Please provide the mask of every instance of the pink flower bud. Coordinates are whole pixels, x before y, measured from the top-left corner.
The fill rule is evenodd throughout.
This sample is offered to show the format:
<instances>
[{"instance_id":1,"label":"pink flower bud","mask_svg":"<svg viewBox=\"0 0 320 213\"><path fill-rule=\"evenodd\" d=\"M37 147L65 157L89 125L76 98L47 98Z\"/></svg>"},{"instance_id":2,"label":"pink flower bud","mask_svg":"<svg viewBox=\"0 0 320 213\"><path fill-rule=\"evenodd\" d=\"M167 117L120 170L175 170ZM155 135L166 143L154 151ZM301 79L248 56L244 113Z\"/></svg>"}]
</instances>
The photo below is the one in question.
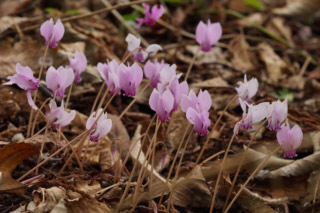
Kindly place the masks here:
<instances>
[{"instance_id":1,"label":"pink flower bud","mask_svg":"<svg viewBox=\"0 0 320 213\"><path fill-rule=\"evenodd\" d=\"M144 23L149 26L150 26L154 25L156 20L160 18L163 14L164 13L164 9L163 5L160 5L158 8L158 5L154 5L151 10L151 15L150 12L150 7L148 4L144 3L142 3L142 5L145 9L145 18L138 18L136 19L138 23L136 27L136 28L140 28L143 23Z\"/></svg>"}]
</instances>

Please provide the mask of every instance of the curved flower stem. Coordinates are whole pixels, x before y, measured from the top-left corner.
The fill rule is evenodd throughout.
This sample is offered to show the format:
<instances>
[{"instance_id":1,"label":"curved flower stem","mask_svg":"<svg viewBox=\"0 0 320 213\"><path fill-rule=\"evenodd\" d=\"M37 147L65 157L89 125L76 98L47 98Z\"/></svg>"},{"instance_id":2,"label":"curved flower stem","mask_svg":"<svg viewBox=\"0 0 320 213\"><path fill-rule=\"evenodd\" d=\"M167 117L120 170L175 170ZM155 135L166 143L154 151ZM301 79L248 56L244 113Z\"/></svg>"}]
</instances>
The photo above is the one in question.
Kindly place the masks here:
<instances>
[{"instance_id":1,"label":"curved flower stem","mask_svg":"<svg viewBox=\"0 0 320 213\"><path fill-rule=\"evenodd\" d=\"M221 154L222 154L226 151L223 150L221 151L217 153L216 153L203 161L199 164L200 167L204 164L213 159Z\"/></svg>"},{"instance_id":2,"label":"curved flower stem","mask_svg":"<svg viewBox=\"0 0 320 213\"><path fill-rule=\"evenodd\" d=\"M183 135L181 139L175 155L167 176L165 185L167 185L169 181L171 175L173 171L174 166L176 162L179 152L183 144L183 142L185 138L186 137L188 132L190 132L190 129L191 125L189 122L188 125L186 128L186 130ZM164 196L165 190L165 188L164 187L161 193L157 208L160 209L160 206L162 202Z\"/></svg>"},{"instance_id":3,"label":"curved flower stem","mask_svg":"<svg viewBox=\"0 0 320 213\"><path fill-rule=\"evenodd\" d=\"M265 158L253 172L246 181L241 187L231 201L227 207L225 211L222 212L227 213L231 207L232 205L236 200L247 185L249 182L256 174L264 165L270 158L273 154L277 152L281 147L282 146L279 146L275 149L267 156Z\"/></svg>"},{"instance_id":4,"label":"curved flower stem","mask_svg":"<svg viewBox=\"0 0 320 213\"><path fill-rule=\"evenodd\" d=\"M214 205L215 203L215 199L217 194L218 188L220 181L222 173L224 169L225 162L229 151L231 147L231 145L235 137L237 132L239 131L240 127L240 125L238 125L236 130L234 132L231 138L224 155L220 168L217 179L214 190L214 192L211 203L210 209L210 213L213 212ZM245 116L241 119L240 123L244 120L246 116Z\"/></svg>"},{"instance_id":5,"label":"curved flower stem","mask_svg":"<svg viewBox=\"0 0 320 213\"><path fill-rule=\"evenodd\" d=\"M134 174L138 164L138 160L140 157L142 150L143 147L145 143L147 134L146 134L141 144L141 146L139 150L137 155L137 159L135 160L134 165L128 180L126 187L120 200L118 204L116 212L119 212L119 210L129 190L130 184L132 180ZM151 126L151 122L149 125Z\"/></svg>"},{"instance_id":6,"label":"curved flower stem","mask_svg":"<svg viewBox=\"0 0 320 213\"><path fill-rule=\"evenodd\" d=\"M260 130L271 117L271 116L266 119L266 120L261 123L255 132L250 141L246 147L244 152L240 161L236 172L234 177L230 188L225 202L223 210L226 206L229 199L231 195L232 190L234 186L240 171L242 165L246 155L251 145L257 134Z\"/></svg>"},{"instance_id":7,"label":"curved flower stem","mask_svg":"<svg viewBox=\"0 0 320 213\"><path fill-rule=\"evenodd\" d=\"M129 158L130 154L132 151L135 145L139 142L140 136L139 139L136 140L133 145L132 144L127 154L125 159L124 160L120 170L119 173L120 174L122 173L126 163ZM156 117L156 113L152 118L147 128L145 133L143 134L144 136L143 135L143 140L141 144L142 144L141 147L145 146L144 145L145 140L147 135L148 135L151 125L154 121ZM115 178L116 180L116 177Z\"/></svg>"},{"instance_id":8,"label":"curved flower stem","mask_svg":"<svg viewBox=\"0 0 320 213\"><path fill-rule=\"evenodd\" d=\"M103 81L102 85L101 85L98 93L92 106L90 113L90 116L93 112L94 110L95 112L95 108L97 104L99 98L103 90L106 85Z\"/></svg>"},{"instance_id":9,"label":"curved flower stem","mask_svg":"<svg viewBox=\"0 0 320 213\"><path fill-rule=\"evenodd\" d=\"M75 154L75 158L76 158L78 164L81 171L82 172L83 172L83 168L80 161L78 156L75 152L72 146L70 145L67 147L70 148L72 152L72 155ZM66 142L67 144L69 141L61 131L57 128L56 129L59 134ZM43 112L39 110L38 112L45 118L48 123L49 121L49 120L46 116L46 115L42 113ZM45 126L44 128L46 128Z\"/></svg>"},{"instance_id":10,"label":"curved flower stem","mask_svg":"<svg viewBox=\"0 0 320 213\"><path fill-rule=\"evenodd\" d=\"M101 107L103 104L108 94L110 87L107 87L107 88L101 100L100 101L100 102L96 110L98 110L100 107L101 109ZM117 93L112 94L115 95L117 95ZM114 97L111 99L112 100Z\"/></svg>"},{"instance_id":11,"label":"curved flower stem","mask_svg":"<svg viewBox=\"0 0 320 213\"><path fill-rule=\"evenodd\" d=\"M40 113L39 111L43 110L42 109L49 100L51 100L51 98L47 98L42 104L37 112L37 115L36 113L35 118L33 124L32 123L31 137L33 137L34 133L34 131L38 117Z\"/></svg>"},{"instance_id":12,"label":"curved flower stem","mask_svg":"<svg viewBox=\"0 0 320 213\"><path fill-rule=\"evenodd\" d=\"M198 165L200 161L204 151L211 137L218 125L222 118L222 117L228 108L229 108L233 101L237 99L238 95L235 95L228 103L221 114L220 115L215 124L214 125L214 126L208 135L206 140L195 163L195 165Z\"/></svg>"},{"instance_id":13,"label":"curved flower stem","mask_svg":"<svg viewBox=\"0 0 320 213\"><path fill-rule=\"evenodd\" d=\"M68 107L69 102L73 87L74 82L73 81L68 91L68 93L65 105L65 109L69 108Z\"/></svg>"},{"instance_id":14,"label":"curved flower stem","mask_svg":"<svg viewBox=\"0 0 320 213\"><path fill-rule=\"evenodd\" d=\"M190 64L187 71L185 76L184 81L187 81L190 74L192 68L199 52L200 51L200 47L199 47L194 55Z\"/></svg>"},{"instance_id":15,"label":"curved flower stem","mask_svg":"<svg viewBox=\"0 0 320 213\"><path fill-rule=\"evenodd\" d=\"M57 89L54 93L52 101L53 99L53 101L51 105L49 115L47 121L45 132L45 135L47 135L48 129L49 126L51 122L50 123L50 119L52 112L53 105L56 97ZM43 154L44 144L46 142L42 141L41 146L40 152L37 162L38 165ZM38 175L38 168L36 171L36 175ZM38 112L41 112L39 109Z\"/></svg>"},{"instance_id":16,"label":"curved flower stem","mask_svg":"<svg viewBox=\"0 0 320 213\"><path fill-rule=\"evenodd\" d=\"M84 135L88 133L88 130L87 130L83 132L75 138L67 143L55 152L48 157L48 158L44 160L26 173L17 180L17 181L21 181L22 180L33 172L44 164L48 161L53 157L60 153L60 152L73 143L79 139Z\"/></svg>"},{"instance_id":17,"label":"curved flower stem","mask_svg":"<svg viewBox=\"0 0 320 213\"><path fill-rule=\"evenodd\" d=\"M44 54L43 60L40 67L40 71L38 76L39 82L41 79L42 74L45 61L48 51L49 47L49 43L46 47ZM29 118L29 122L27 132L27 137L31 136L30 135L31 127L33 116L34 111L32 107L31 110ZM36 102L38 90L36 90L34 94L33 102L36 104Z\"/></svg>"},{"instance_id":18,"label":"curved flower stem","mask_svg":"<svg viewBox=\"0 0 320 213\"><path fill-rule=\"evenodd\" d=\"M141 186L144 179L148 170L149 169L147 169L150 164L150 161L152 161L153 150L155 147L157 143L156 142L158 130L160 127L160 123L157 119L156 122L156 126L155 131L151 140L151 143L150 143L144 160L142 164L142 167L139 174L133 197L134 204L134 208L138 201L137 199L139 191L140 186ZM149 192L151 192L150 188L152 187L152 183L153 171L152 164L151 166L150 176L149 183Z\"/></svg>"},{"instance_id":19,"label":"curved flower stem","mask_svg":"<svg viewBox=\"0 0 320 213\"><path fill-rule=\"evenodd\" d=\"M100 118L111 102L120 90L121 89L117 89L114 93L109 99L108 101L104 107L102 111L98 116L95 122L92 126L92 129L96 124L97 122ZM89 145L89 143L87 143L86 150L82 160L82 165L84 165L86 161L86 156L88 151ZM108 93L109 87L108 87L107 91L105 92L104 99L107 93ZM102 102L100 102L100 103L97 109L99 109L101 107L100 104L102 104ZM96 147L98 144L97 142ZM82 143L81 148L83 145Z\"/></svg>"},{"instance_id":20,"label":"curved flower stem","mask_svg":"<svg viewBox=\"0 0 320 213\"><path fill-rule=\"evenodd\" d=\"M189 134L188 138L186 139L184 147L176 170L175 176L173 180L172 187L171 189L175 186L176 180L177 182L179 172L183 158L187 148L189 142L192 135L193 131L190 131ZM167 208L167 212L169 212L170 207L172 203L172 192L173 194L172 190L171 191L169 196Z\"/></svg>"},{"instance_id":21,"label":"curved flower stem","mask_svg":"<svg viewBox=\"0 0 320 213\"><path fill-rule=\"evenodd\" d=\"M130 103L123 111L120 115L119 118L120 119L124 116L131 107L136 101L139 95L143 93L148 87L149 85L149 81L148 81L145 86L145 87L141 89L142 90L138 92L140 93L134 97L134 98Z\"/></svg>"}]
</instances>

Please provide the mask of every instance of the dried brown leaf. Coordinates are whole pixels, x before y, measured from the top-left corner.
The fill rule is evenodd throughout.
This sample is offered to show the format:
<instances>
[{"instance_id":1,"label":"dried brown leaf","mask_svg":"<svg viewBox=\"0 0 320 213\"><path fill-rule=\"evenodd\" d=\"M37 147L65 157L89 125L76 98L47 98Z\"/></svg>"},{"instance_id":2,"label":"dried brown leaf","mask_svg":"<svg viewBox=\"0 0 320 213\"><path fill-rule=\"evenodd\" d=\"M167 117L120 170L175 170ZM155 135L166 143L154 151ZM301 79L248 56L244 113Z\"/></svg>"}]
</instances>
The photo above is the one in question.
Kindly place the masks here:
<instances>
[{"instance_id":1,"label":"dried brown leaf","mask_svg":"<svg viewBox=\"0 0 320 213\"><path fill-rule=\"evenodd\" d=\"M11 28L15 28L16 23L18 25L29 20L27 19L29 18L21 17L4 16L0 18L0 34L7 30L7 29Z\"/></svg>"},{"instance_id":2,"label":"dried brown leaf","mask_svg":"<svg viewBox=\"0 0 320 213\"><path fill-rule=\"evenodd\" d=\"M211 205L212 195L208 185L206 181L197 179L195 178L180 178L173 187L172 192L172 200L173 204L179 206L184 207L207 208Z\"/></svg>"},{"instance_id":3,"label":"dried brown leaf","mask_svg":"<svg viewBox=\"0 0 320 213\"><path fill-rule=\"evenodd\" d=\"M2 175L1 171L0 173L0 191L2 192L7 191L5 192L19 193L23 194L24 192L24 188L23 190L24 185L21 183L9 177L3 176Z\"/></svg>"},{"instance_id":4,"label":"dried brown leaf","mask_svg":"<svg viewBox=\"0 0 320 213\"><path fill-rule=\"evenodd\" d=\"M290 27L285 23L285 19L284 19L280 17L272 17L269 21L266 26L267 29L273 33L281 37L283 37L292 45L294 45L294 43L292 39L292 32Z\"/></svg>"},{"instance_id":5,"label":"dried brown leaf","mask_svg":"<svg viewBox=\"0 0 320 213\"><path fill-rule=\"evenodd\" d=\"M249 149L244 160L242 165L242 169L246 169L249 173L253 171L268 155L261 152L259 152L249 148ZM216 161L208 164L202 167L201 166L202 172L202 173L206 179L210 179L218 176L222 160L218 160ZM240 162L244 152L243 152L227 157L224 167L224 171L226 171L232 173L236 171ZM277 156L271 156L269 160L265 163L263 168L267 169L272 170L279 168L280 168L289 164L293 161L292 160L288 160L276 157Z\"/></svg>"},{"instance_id":6,"label":"dried brown leaf","mask_svg":"<svg viewBox=\"0 0 320 213\"><path fill-rule=\"evenodd\" d=\"M275 170L269 172L265 172L259 175L258 176L259 179L272 178L285 177L296 176L300 176L308 174L320 168L320 152L317 152L313 154L301 159L293 161L291 164L287 165Z\"/></svg>"},{"instance_id":7,"label":"dried brown leaf","mask_svg":"<svg viewBox=\"0 0 320 213\"><path fill-rule=\"evenodd\" d=\"M270 45L264 42L258 45L258 51L260 55L260 57L265 64L268 75L268 82L272 84L277 84L282 77L283 73L283 70L287 69L287 65L285 61L280 58L274 51Z\"/></svg>"},{"instance_id":8,"label":"dried brown leaf","mask_svg":"<svg viewBox=\"0 0 320 213\"><path fill-rule=\"evenodd\" d=\"M294 17L296 16L300 16L309 15L319 10L320 8L320 0L287 0L287 4L283 7L279 8L275 8L272 12L279 15L290 16Z\"/></svg>"},{"instance_id":9,"label":"dried brown leaf","mask_svg":"<svg viewBox=\"0 0 320 213\"><path fill-rule=\"evenodd\" d=\"M0 171L2 172L3 176L10 177L13 170L25 159L30 156L30 155L39 153L39 151L37 147L33 145L25 143L15 143L13 144L7 145L0 149L0 154L1 152L0 159Z\"/></svg>"},{"instance_id":10,"label":"dried brown leaf","mask_svg":"<svg viewBox=\"0 0 320 213\"><path fill-rule=\"evenodd\" d=\"M196 83L192 83L190 86L191 89L195 88L196 90L202 88L231 88L231 87L225 80L220 77L216 77L211 79L210 79Z\"/></svg>"},{"instance_id":11,"label":"dried brown leaf","mask_svg":"<svg viewBox=\"0 0 320 213\"><path fill-rule=\"evenodd\" d=\"M248 43L247 43L243 34L240 34L230 41L229 46L229 51L232 55L232 57L231 61L234 67L238 70L244 70L249 71L257 68L258 64L258 61L256 56L250 49L250 47Z\"/></svg>"}]
</instances>

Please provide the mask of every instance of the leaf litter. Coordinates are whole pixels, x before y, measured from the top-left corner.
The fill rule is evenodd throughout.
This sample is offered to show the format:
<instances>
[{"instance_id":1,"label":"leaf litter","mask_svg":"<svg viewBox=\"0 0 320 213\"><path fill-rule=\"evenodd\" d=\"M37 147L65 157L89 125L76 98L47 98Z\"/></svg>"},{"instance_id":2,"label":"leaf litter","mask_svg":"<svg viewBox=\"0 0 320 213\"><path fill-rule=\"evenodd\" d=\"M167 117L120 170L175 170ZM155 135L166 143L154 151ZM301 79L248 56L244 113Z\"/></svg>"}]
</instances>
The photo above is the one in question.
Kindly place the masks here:
<instances>
[{"instance_id":1,"label":"leaf litter","mask_svg":"<svg viewBox=\"0 0 320 213\"><path fill-rule=\"evenodd\" d=\"M318 7L316 1L287 1L280 9L275 1L266 3L258 0L263 7L256 7L246 1L217 2L185 4L179 1L175 4L166 3L167 13L181 14L177 17L165 16L162 21L174 24L174 28L164 27L158 24L151 28L144 26L138 31L148 42L175 47L156 55L163 56L170 63L176 63L182 73L186 71L192 58L197 56L189 78L190 86L196 91L208 89L213 100L210 116L214 125L228 101L234 96L236 83L243 78L243 73L257 77L261 83L255 102L272 101L274 97L290 95L295 97L289 105L289 121L300 124L305 135L302 146L297 151L298 157L290 160L282 158L282 152L275 152L244 189L230 211L235 212L264 212L311 211L313 207L319 208L319 201L313 202L319 168L319 97L319 69L315 62L319 57L319 51L314 44L318 42L316 26L318 21L313 13ZM118 118L132 98L116 96L107 109L114 125L108 135L102 138L98 144L85 140L80 156L86 156L82 172L73 158L61 176L56 176L72 152L68 150L51 159L39 169L41 176L29 175L26 184L15 180L37 164L33 154L37 154L41 143L45 143L44 156L48 156L65 144L60 135L50 130L47 134L40 134L30 140L26 137L29 108L25 95L19 88L1 86L0 127L1 143L0 168L0 200L11 199L11 203L0 202L1 211L26 212L112 212L116 210L124 192L134 164L138 160L140 168L136 171L121 209L126 212L136 204L136 211L154 211L164 188L164 201L158 211L163 211L172 204L172 211L208 212L219 171L222 167L223 154L230 140L233 127L241 116L241 108L234 102L225 113L211 138L201 160L207 162L193 170L195 161L205 141L205 137L190 136L190 142L183 157L182 150L177 150L188 121L182 111L173 112L170 123L160 126L157 140L161 145L157 146L153 174L149 175L151 164L142 165L150 147L141 144L145 133L149 144L157 127L151 125L149 134L144 132L153 115L147 105L152 89L143 93L125 116ZM65 24L67 34L57 51L50 49L45 66L59 66L68 60L69 54L79 50L86 53L90 63L82 77L86 83L75 85L69 106L77 111L75 119L70 125L62 130L70 139L75 138L85 130L89 113L102 81L96 67L97 62L106 62L106 58L120 60L126 51L125 37L126 33L125 24L115 20L109 13L76 20ZM5 16L0 19L2 25L0 61L2 79L14 74L16 62L32 67L35 72L39 72L45 46L40 42L38 30L25 31L20 26L30 26L41 23L31 17L44 13L44 7L25 4L14 7L19 16ZM236 194L244 182L269 154L276 143L276 135L268 131L262 130L244 158L238 180L230 193ZM216 210L223 211L224 202L246 146L253 135L249 132L241 130L228 153L218 191ZM210 52L197 54L198 45L191 39L183 36L182 30L194 33L197 21L209 19L222 22L223 38ZM178 173L176 164L165 188L165 182L176 152L183 165ZM235 10L244 15L244 19L219 11L219 15L205 8ZM139 189L138 198L134 197L137 184L137 174L144 169L148 171ZM15 133L23 134L25 141L18 143L10 142ZM160 169L161 154L165 149L167 153L165 166ZM35 130L45 127L45 120L39 119ZM300 21L304 14L309 14L313 22ZM279 43L275 36L283 38L292 48ZM127 6L127 10L117 9L120 14L135 12ZM14 130L8 130L8 121L18 127ZM80 13L85 14L91 12L82 5ZM102 3L93 3L92 8L103 8ZM278 15L300 16L300 19L283 17ZM153 185L151 193L147 185L152 179ZM302 34L306 28L311 29L312 33ZM71 146L76 150L80 143L76 142ZM143 151L138 159L137 153L141 147ZM277 93L287 88L289 92ZM23 6L29 6L29 10L23 10ZM178 179L174 182L176 171ZM274 3L274 8L268 8Z\"/></svg>"}]
</instances>

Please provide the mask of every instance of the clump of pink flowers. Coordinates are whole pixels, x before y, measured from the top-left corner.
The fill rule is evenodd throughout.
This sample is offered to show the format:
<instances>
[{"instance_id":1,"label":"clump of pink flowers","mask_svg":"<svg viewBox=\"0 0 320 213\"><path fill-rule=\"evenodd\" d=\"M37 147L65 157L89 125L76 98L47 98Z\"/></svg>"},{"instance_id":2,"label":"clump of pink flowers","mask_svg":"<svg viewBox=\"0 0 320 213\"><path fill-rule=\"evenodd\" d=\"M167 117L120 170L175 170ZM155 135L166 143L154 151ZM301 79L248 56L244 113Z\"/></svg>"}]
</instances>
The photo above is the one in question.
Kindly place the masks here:
<instances>
[{"instance_id":1,"label":"clump of pink flowers","mask_svg":"<svg viewBox=\"0 0 320 213\"><path fill-rule=\"evenodd\" d=\"M100 138L104 137L111 129L112 125L112 120L107 118L107 113L104 113L102 108L100 108L97 112L93 112L88 119L86 125L86 129L89 130L90 130L89 139L94 142L98 142Z\"/></svg>"},{"instance_id":2,"label":"clump of pink flowers","mask_svg":"<svg viewBox=\"0 0 320 213\"><path fill-rule=\"evenodd\" d=\"M199 136L202 136L208 134L208 127L210 126L211 122L209 118L209 109L211 108L212 102L211 96L207 90L203 91L200 90L198 97L191 89L188 96L187 95L183 95L181 102L181 107L183 112L186 112L186 116L189 122L193 124L194 128L197 132Z\"/></svg>"},{"instance_id":3,"label":"clump of pink flowers","mask_svg":"<svg viewBox=\"0 0 320 213\"><path fill-rule=\"evenodd\" d=\"M157 6L159 5L154 5L151 10L151 14L150 11L150 5L146 4L147 3L142 3L142 5L145 9L145 17L143 18L137 18L136 20L138 23L136 27L136 28L140 28L142 24L145 24L150 26L154 25L156 20L160 18L163 14L164 13L164 9L163 5Z\"/></svg>"}]
</instances>

